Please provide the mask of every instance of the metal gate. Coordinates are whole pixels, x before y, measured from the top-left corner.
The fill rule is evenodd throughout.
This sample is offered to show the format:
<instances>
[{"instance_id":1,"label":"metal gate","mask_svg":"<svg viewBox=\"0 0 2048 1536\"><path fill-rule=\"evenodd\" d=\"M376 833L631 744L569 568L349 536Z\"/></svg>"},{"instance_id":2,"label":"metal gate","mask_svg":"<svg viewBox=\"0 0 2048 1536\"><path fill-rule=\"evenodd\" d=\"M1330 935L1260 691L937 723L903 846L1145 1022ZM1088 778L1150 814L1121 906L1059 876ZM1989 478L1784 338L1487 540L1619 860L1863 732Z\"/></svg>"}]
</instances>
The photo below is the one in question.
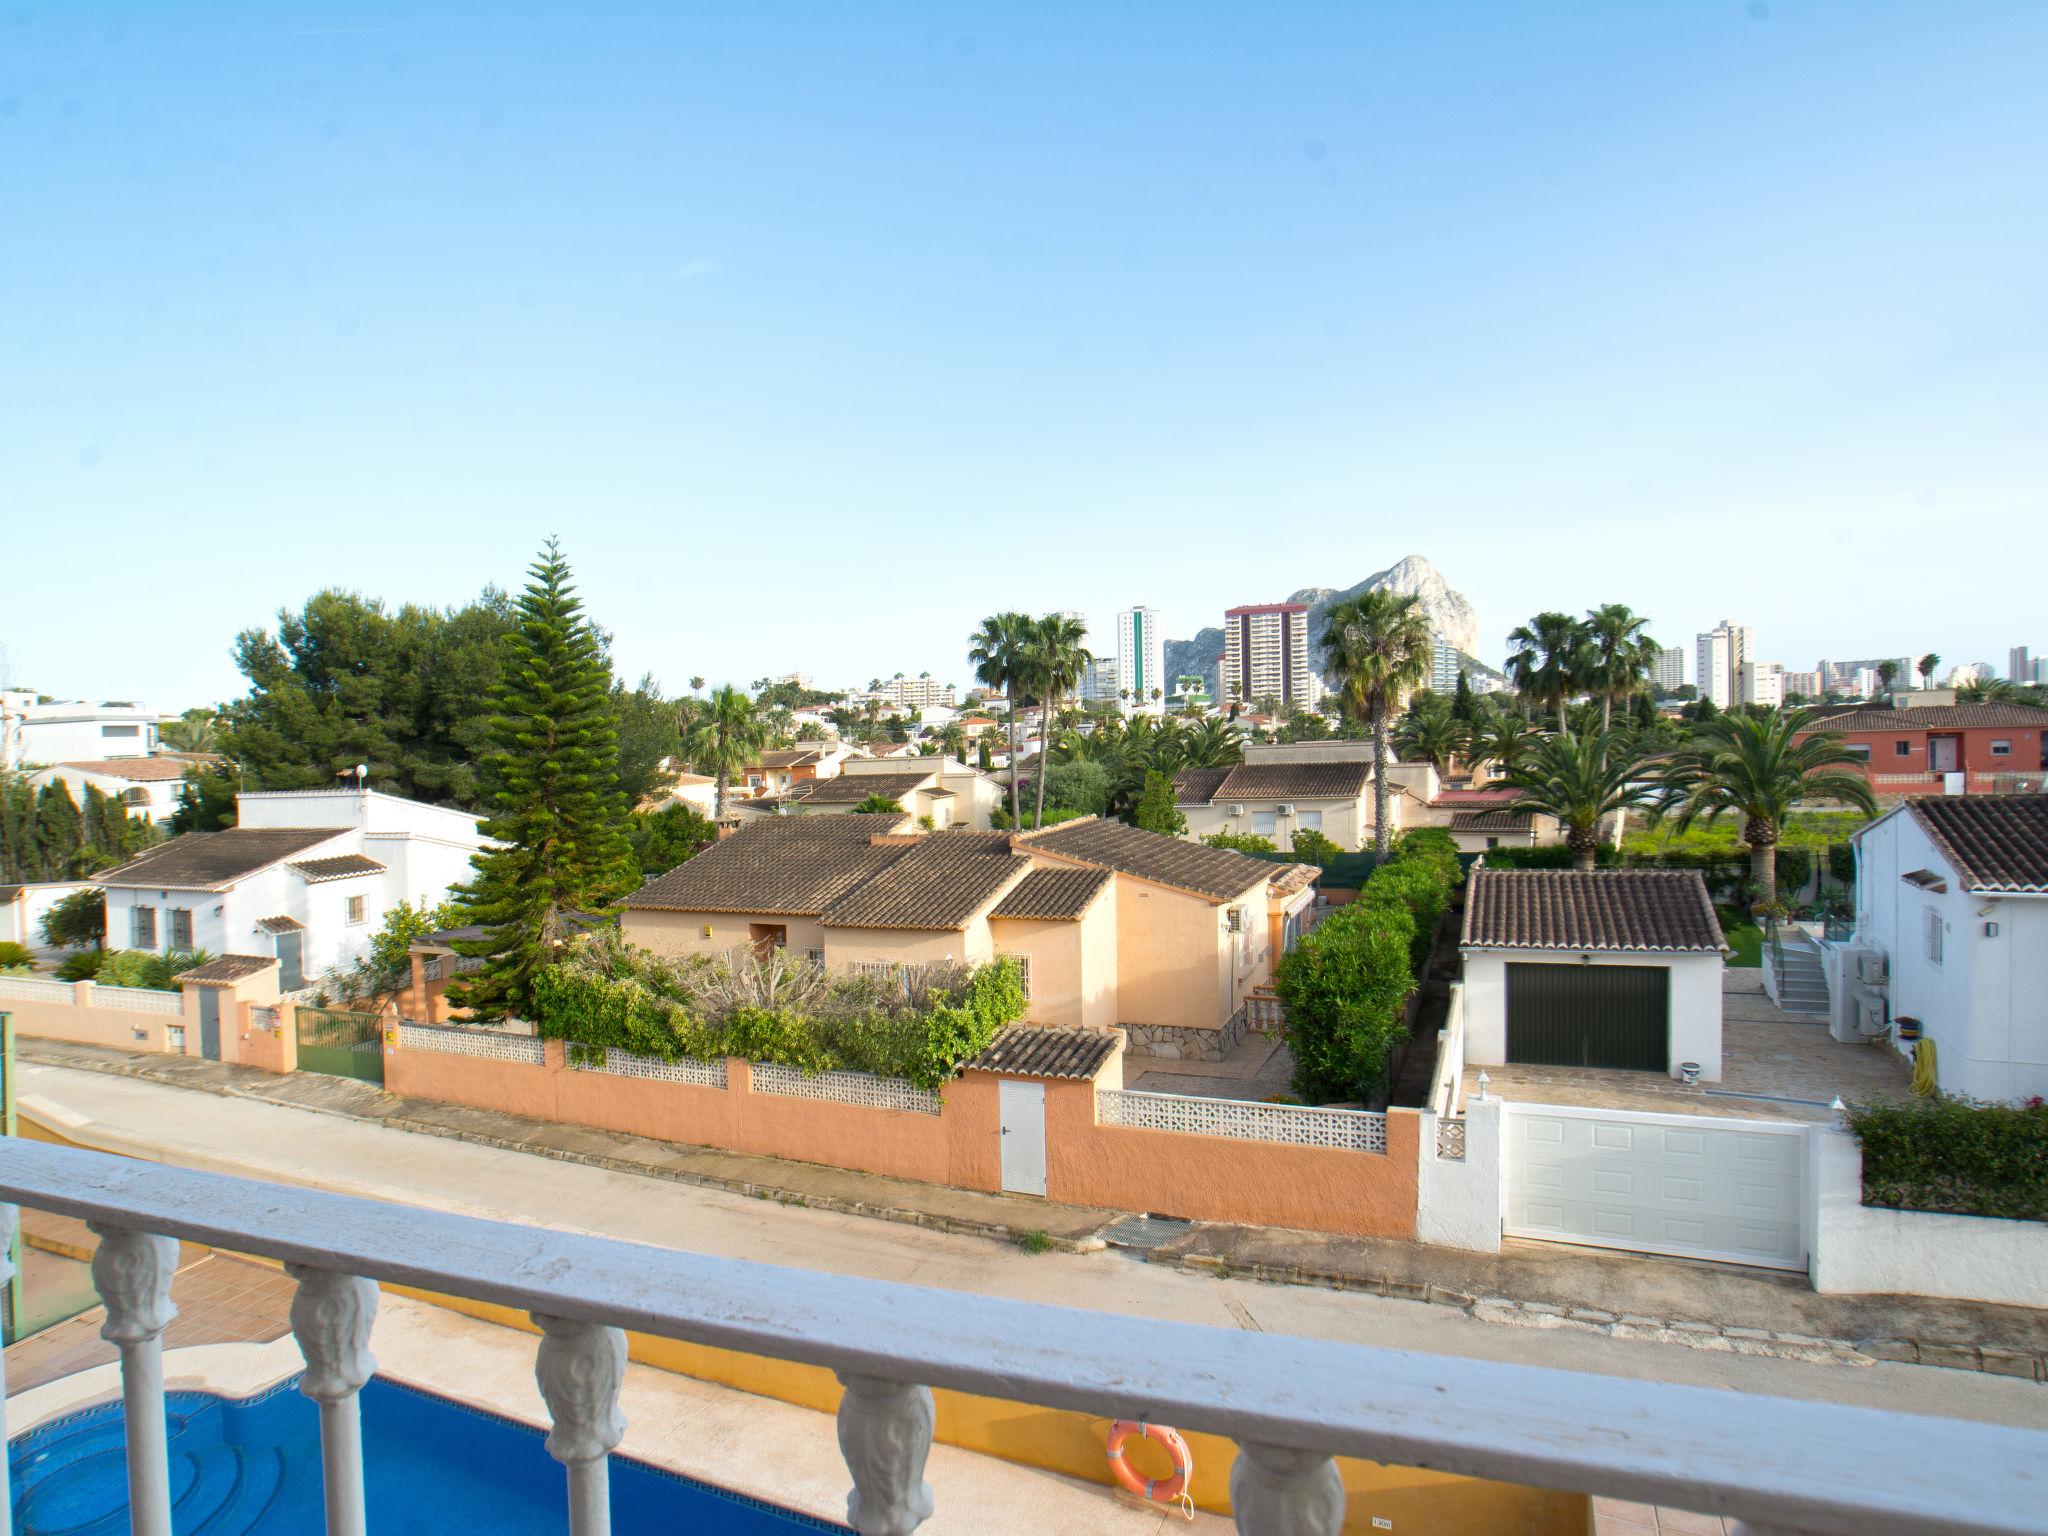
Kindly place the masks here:
<instances>
[{"instance_id":1,"label":"metal gate","mask_svg":"<svg viewBox=\"0 0 2048 1536\"><path fill-rule=\"evenodd\" d=\"M1808 1248L1803 1190L1807 1128L1804 1124L1512 1103L1504 1104L1506 1235L1793 1270L1806 1269Z\"/></svg>"},{"instance_id":2,"label":"metal gate","mask_svg":"<svg viewBox=\"0 0 2048 1536\"><path fill-rule=\"evenodd\" d=\"M1662 966L1632 966L1511 963L1506 966L1507 1022L1507 1061L1534 1065L1664 1071L1669 1069L1669 968Z\"/></svg>"},{"instance_id":3,"label":"metal gate","mask_svg":"<svg viewBox=\"0 0 2048 1536\"><path fill-rule=\"evenodd\" d=\"M300 1006L297 1010L298 1069L352 1078L382 1085L384 1078L382 1028L378 1013L323 1009Z\"/></svg>"}]
</instances>

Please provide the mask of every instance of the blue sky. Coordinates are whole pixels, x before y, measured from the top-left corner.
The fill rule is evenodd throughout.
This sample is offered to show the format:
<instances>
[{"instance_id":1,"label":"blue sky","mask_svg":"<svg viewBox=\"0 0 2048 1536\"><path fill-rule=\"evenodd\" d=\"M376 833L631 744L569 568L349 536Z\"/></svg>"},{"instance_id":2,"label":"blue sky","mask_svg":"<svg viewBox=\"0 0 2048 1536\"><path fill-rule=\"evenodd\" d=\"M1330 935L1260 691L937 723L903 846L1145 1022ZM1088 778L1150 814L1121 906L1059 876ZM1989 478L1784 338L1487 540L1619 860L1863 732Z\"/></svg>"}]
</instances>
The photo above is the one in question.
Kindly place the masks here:
<instances>
[{"instance_id":1,"label":"blue sky","mask_svg":"<svg viewBox=\"0 0 2048 1536\"><path fill-rule=\"evenodd\" d=\"M626 671L742 679L798 667L835 682L921 669L965 679L962 638L984 611L1151 603L1185 636L1231 604L1352 581L1416 551L1477 604L1487 647L1534 609L1629 601L1677 641L1725 616L1754 624L1767 657L1938 652L2001 664L2010 643L2048 647L2048 115L2040 108L2048 7L2035 3L1665 3L1021 4L93 4L0 4L0 633L17 683L180 706L237 694L231 638L326 583L436 603L516 580L540 539L559 532Z\"/></svg>"}]
</instances>

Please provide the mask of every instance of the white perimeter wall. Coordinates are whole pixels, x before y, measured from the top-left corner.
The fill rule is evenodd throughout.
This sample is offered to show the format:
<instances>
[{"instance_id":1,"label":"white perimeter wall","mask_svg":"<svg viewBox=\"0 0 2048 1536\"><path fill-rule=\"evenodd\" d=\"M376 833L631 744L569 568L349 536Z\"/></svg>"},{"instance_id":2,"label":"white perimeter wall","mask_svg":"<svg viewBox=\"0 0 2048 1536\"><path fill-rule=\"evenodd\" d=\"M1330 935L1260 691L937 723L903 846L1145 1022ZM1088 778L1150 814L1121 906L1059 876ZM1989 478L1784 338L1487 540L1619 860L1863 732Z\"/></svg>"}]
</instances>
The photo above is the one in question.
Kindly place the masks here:
<instances>
[{"instance_id":1,"label":"white perimeter wall","mask_svg":"<svg viewBox=\"0 0 2048 1536\"><path fill-rule=\"evenodd\" d=\"M1816 1292L1910 1294L2040 1307L2048 1305L2048 1223L1894 1210L1861 1205L1862 1155L1858 1141L1846 1131L1818 1125L1809 1131L1807 1194L1813 1243L1810 1275Z\"/></svg>"},{"instance_id":2,"label":"white perimeter wall","mask_svg":"<svg viewBox=\"0 0 2048 1536\"><path fill-rule=\"evenodd\" d=\"M1592 952L1592 965L1653 966L1669 968L1669 1051L1672 1076L1683 1061L1698 1062L1703 1080L1717 1081L1721 1078L1722 994L1723 963L1719 954L1656 954ZM1474 1065L1498 1065L1506 1062L1506 964L1511 963L1580 965L1578 952L1514 951L1466 949L1463 958L1464 1007L1467 1061Z\"/></svg>"},{"instance_id":3,"label":"white perimeter wall","mask_svg":"<svg viewBox=\"0 0 2048 1536\"><path fill-rule=\"evenodd\" d=\"M1492 1097L1485 1101L1468 1100L1465 1107L1466 1147L1463 1160L1438 1158L1435 1140L1441 1117L1433 1110L1423 1112L1421 1131L1422 1143L1418 1160L1417 1240L1424 1243L1490 1253L1499 1251L1502 1237L1504 1186L1501 1100Z\"/></svg>"}]
</instances>

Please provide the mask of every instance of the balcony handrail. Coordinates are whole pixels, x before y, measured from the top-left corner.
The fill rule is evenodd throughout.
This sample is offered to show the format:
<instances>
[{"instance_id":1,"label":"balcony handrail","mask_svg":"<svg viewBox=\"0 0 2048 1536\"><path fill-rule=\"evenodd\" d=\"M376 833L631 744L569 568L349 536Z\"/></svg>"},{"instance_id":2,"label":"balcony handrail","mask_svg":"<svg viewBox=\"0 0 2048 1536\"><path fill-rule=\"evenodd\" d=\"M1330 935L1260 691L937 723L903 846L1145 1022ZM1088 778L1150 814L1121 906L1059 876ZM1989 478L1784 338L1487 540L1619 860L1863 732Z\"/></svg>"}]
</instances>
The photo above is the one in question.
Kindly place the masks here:
<instances>
[{"instance_id":1,"label":"balcony handrail","mask_svg":"<svg viewBox=\"0 0 2048 1536\"><path fill-rule=\"evenodd\" d=\"M843 1376L949 1389L1106 1416L1142 1417L1249 1442L1730 1515L1769 1531L1849 1536L2039 1536L2048 1470L2048 1434L2001 1426L1086 1311L715 1257L149 1163L67 1147L11 1140L0 1144L0 1200L341 1274L456 1294L573 1322L595 1323L834 1369Z\"/></svg>"}]
</instances>

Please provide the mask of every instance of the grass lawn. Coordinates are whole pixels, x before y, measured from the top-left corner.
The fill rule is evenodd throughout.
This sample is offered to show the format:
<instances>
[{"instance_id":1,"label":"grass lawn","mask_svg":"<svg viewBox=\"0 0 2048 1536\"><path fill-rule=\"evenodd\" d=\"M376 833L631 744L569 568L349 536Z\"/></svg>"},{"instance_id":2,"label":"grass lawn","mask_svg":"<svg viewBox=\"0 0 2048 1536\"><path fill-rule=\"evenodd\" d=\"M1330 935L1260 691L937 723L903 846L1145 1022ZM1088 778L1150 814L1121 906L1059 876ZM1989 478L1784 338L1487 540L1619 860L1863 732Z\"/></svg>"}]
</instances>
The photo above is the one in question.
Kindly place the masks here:
<instances>
[{"instance_id":1,"label":"grass lawn","mask_svg":"<svg viewBox=\"0 0 2048 1536\"><path fill-rule=\"evenodd\" d=\"M1741 968L1760 968L1764 936L1761 929L1746 916L1726 909L1721 909L1718 913L1725 936L1731 950L1726 962L1727 966Z\"/></svg>"}]
</instances>

